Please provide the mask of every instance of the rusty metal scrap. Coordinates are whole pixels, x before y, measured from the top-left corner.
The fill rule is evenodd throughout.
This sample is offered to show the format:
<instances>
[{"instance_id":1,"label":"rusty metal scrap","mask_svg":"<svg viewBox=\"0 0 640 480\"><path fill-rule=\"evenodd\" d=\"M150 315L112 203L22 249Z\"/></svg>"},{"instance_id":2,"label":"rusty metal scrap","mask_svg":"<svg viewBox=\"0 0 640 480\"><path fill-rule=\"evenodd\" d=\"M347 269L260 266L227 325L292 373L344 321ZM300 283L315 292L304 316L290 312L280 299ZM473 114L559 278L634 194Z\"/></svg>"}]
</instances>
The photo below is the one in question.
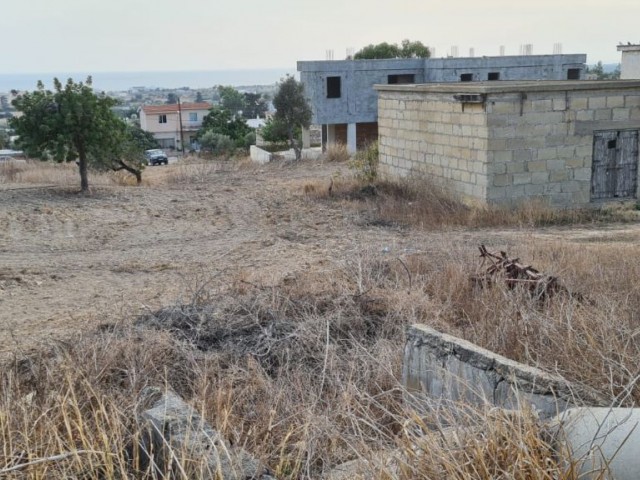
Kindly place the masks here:
<instances>
[{"instance_id":1,"label":"rusty metal scrap","mask_svg":"<svg viewBox=\"0 0 640 480\"><path fill-rule=\"evenodd\" d=\"M503 282L509 289L514 289L519 286L527 290L533 295L539 298L545 298L566 290L560 283L557 277L543 274L531 266L519 263L519 258L510 259L505 251L500 251L499 254L489 252L485 246L481 245L479 248L482 260L481 269L489 262L489 266L480 273L471 276L471 281L475 286L484 287L492 285L499 282Z\"/></svg>"}]
</instances>

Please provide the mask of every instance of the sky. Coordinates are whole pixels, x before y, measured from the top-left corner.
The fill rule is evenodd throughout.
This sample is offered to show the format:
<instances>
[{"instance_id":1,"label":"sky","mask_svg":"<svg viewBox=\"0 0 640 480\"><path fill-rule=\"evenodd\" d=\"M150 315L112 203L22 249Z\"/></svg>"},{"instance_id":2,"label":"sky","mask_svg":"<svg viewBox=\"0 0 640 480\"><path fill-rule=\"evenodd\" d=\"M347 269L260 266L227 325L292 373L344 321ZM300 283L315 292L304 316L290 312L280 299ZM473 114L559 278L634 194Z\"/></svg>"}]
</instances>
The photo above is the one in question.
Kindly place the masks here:
<instances>
[{"instance_id":1,"label":"sky","mask_svg":"<svg viewBox=\"0 0 640 480\"><path fill-rule=\"evenodd\" d=\"M407 38L435 48L435 57L447 56L456 45L460 56L468 56L470 48L474 48L475 56L498 55L503 44L507 55L519 54L520 44L533 44L533 54L552 54L554 43L562 43L562 53L587 53L587 62L619 63L621 57L615 46L620 42L640 43L640 0L541 0L524 2L515 0L249 0L0 0L1 38L0 74L60 72L168 71L281 68L294 69L296 60L324 60L329 49L336 60L345 58L348 49L357 50L368 44L383 42L398 43Z\"/></svg>"}]
</instances>

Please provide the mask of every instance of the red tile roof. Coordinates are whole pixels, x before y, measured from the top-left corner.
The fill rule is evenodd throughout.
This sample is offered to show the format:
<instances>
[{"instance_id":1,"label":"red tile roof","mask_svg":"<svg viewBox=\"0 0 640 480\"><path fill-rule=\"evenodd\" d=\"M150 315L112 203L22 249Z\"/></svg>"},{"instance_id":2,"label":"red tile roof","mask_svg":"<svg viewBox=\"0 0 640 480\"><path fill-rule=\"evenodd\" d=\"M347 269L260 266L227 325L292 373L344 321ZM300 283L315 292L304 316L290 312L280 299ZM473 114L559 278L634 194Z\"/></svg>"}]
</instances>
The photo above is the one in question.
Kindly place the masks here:
<instances>
[{"instance_id":1,"label":"red tile roof","mask_svg":"<svg viewBox=\"0 0 640 480\"><path fill-rule=\"evenodd\" d=\"M173 113L178 112L178 104L167 104L163 105L146 105L141 108L147 114L169 113ZM184 103L180 106L182 111L195 110L209 110L212 106L211 104L204 102L199 103Z\"/></svg>"}]
</instances>

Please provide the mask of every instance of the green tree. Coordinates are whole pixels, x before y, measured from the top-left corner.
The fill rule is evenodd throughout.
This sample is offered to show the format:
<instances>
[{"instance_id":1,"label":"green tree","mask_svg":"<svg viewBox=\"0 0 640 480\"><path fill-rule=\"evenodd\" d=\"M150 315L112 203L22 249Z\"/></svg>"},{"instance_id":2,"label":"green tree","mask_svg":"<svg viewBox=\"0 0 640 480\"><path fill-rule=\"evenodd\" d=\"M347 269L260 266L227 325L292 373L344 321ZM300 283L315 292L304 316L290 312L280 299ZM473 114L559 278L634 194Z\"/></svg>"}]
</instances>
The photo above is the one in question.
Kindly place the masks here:
<instances>
[{"instance_id":1,"label":"green tree","mask_svg":"<svg viewBox=\"0 0 640 480\"><path fill-rule=\"evenodd\" d=\"M614 70L610 72L605 72L604 67L601 60L591 67L587 66L586 73L589 74L595 75L597 80L615 80L620 78L620 64L618 64Z\"/></svg>"},{"instance_id":2,"label":"green tree","mask_svg":"<svg viewBox=\"0 0 640 480\"><path fill-rule=\"evenodd\" d=\"M221 86L216 87L220 97L221 105L224 109L229 110L236 117L240 111L244 111L245 107L245 99L244 95L231 86Z\"/></svg>"},{"instance_id":3,"label":"green tree","mask_svg":"<svg viewBox=\"0 0 640 480\"><path fill-rule=\"evenodd\" d=\"M268 105L266 100L261 94L257 93L246 92L244 95L244 100L243 117L247 119L252 119L260 117L264 117L268 109Z\"/></svg>"},{"instance_id":4,"label":"green tree","mask_svg":"<svg viewBox=\"0 0 640 480\"><path fill-rule=\"evenodd\" d=\"M195 101L196 103L200 103L204 102L203 96L201 92L199 90L196 94L196 97Z\"/></svg>"},{"instance_id":5,"label":"green tree","mask_svg":"<svg viewBox=\"0 0 640 480\"><path fill-rule=\"evenodd\" d=\"M106 95L93 93L90 76L85 82L74 83L70 78L64 86L58 79L54 79L54 91L45 90L43 83L39 80L37 90L23 94L14 100L13 105L22 115L11 119L11 126L19 137L18 146L31 156L47 159L52 158L60 162L65 161L78 160L82 192L88 191L88 180L87 167L90 158L99 163L110 162L112 153L119 151L117 143L122 139L120 133L123 129L124 123L110 110L117 102Z\"/></svg>"},{"instance_id":6,"label":"green tree","mask_svg":"<svg viewBox=\"0 0 640 480\"><path fill-rule=\"evenodd\" d=\"M288 142L288 135L287 126L281 121L275 118L271 118L266 121L265 125L261 128L260 132L263 139L268 142L275 143ZM301 137L301 131L299 127L296 129L295 136L297 140Z\"/></svg>"},{"instance_id":7,"label":"green tree","mask_svg":"<svg viewBox=\"0 0 640 480\"><path fill-rule=\"evenodd\" d=\"M235 142L229 136L216 133L210 130L204 133L200 138L200 142L204 150L209 151L215 155L222 156L228 155L235 149Z\"/></svg>"},{"instance_id":8,"label":"green tree","mask_svg":"<svg viewBox=\"0 0 640 480\"><path fill-rule=\"evenodd\" d=\"M411 41L406 39L402 41L401 46L384 42L375 45L371 44L361 49L354 55L354 59L380 59L403 58L428 58L430 55L429 49L421 41Z\"/></svg>"},{"instance_id":9,"label":"green tree","mask_svg":"<svg viewBox=\"0 0 640 480\"><path fill-rule=\"evenodd\" d=\"M401 42L400 58L430 58L430 52L427 46L425 46L422 42L418 41L411 41L406 39Z\"/></svg>"},{"instance_id":10,"label":"green tree","mask_svg":"<svg viewBox=\"0 0 640 480\"><path fill-rule=\"evenodd\" d=\"M238 147L242 147L244 143L244 138L252 129L248 126L243 118L234 116L229 110L215 105L204 118L197 137L202 140L203 135L208 132L229 137Z\"/></svg>"},{"instance_id":11,"label":"green tree","mask_svg":"<svg viewBox=\"0 0 640 480\"><path fill-rule=\"evenodd\" d=\"M296 160L300 160L301 156L301 142L295 137L296 128L309 128L312 116L312 111L304 92L304 88L303 84L297 81L294 77L288 75L278 84L278 90L274 97L273 103L276 110L275 119L283 124L286 130L290 145L294 149Z\"/></svg>"},{"instance_id":12,"label":"green tree","mask_svg":"<svg viewBox=\"0 0 640 480\"><path fill-rule=\"evenodd\" d=\"M177 104L178 102L178 97L176 93L173 92L169 92L167 96L166 104Z\"/></svg>"},{"instance_id":13,"label":"green tree","mask_svg":"<svg viewBox=\"0 0 640 480\"><path fill-rule=\"evenodd\" d=\"M91 166L99 170L109 170L116 171L125 170L135 176L138 184L142 182L142 171L144 170L146 159L144 155L144 151L150 149L159 147L152 134L143 130L138 125L130 125L121 121L111 133L115 141L111 143L111 150L105 155L100 158L90 157L90 162Z\"/></svg>"},{"instance_id":14,"label":"green tree","mask_svg":"<svg viewBox=\"0 0 640 480\"><path fill-rule=\"evenodd\" d=\"M371 44L362 48L362 49L355 53L354 58L355 60L364 59L381 59L398 58L400 54L400 51L397 44L391 44L384 42L376 45Z\"/></svg>"}]
</instances>

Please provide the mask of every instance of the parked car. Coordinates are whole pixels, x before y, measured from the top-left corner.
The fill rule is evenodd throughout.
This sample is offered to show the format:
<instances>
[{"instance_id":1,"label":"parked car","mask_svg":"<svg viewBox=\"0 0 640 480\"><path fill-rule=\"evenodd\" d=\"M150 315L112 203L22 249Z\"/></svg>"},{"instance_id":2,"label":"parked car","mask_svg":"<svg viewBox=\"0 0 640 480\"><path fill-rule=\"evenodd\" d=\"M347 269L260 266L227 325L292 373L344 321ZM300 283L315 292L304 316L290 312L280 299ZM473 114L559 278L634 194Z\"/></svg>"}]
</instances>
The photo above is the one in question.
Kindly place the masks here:
<instances>
[{"instance_id":1,"label":"parked car","mask_svg":"<svg viewBox=\"0 0 640 480\"><path fill-rule=\"evenodd\" d=\"M168 158L164 151L160 149L151 149L145 151L145 156L149 165L153 166L158 165L165 164L163 165L168 165Z\"/></svg>"}]
</instances>

